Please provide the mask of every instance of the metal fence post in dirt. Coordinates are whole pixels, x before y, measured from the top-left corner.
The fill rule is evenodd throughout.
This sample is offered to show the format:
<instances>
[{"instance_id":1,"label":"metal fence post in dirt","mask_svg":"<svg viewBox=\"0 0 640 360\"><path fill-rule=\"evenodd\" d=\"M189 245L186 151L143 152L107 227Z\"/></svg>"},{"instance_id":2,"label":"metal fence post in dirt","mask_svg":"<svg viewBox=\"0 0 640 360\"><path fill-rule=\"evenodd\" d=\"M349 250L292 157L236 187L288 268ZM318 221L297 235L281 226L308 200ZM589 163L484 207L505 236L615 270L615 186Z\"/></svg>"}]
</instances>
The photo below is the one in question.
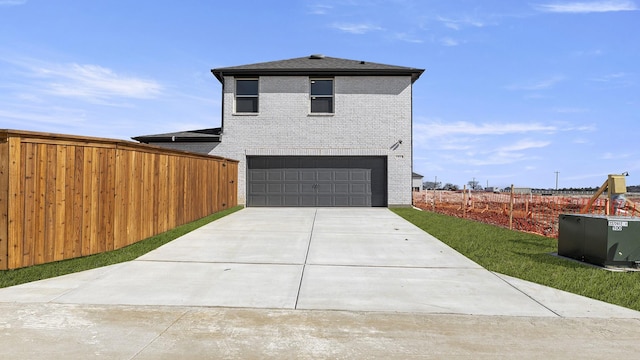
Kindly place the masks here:
<instances>
[{"instance_id":1,"label":"metal fence post in dirt","mask_svg":"<svg viewBox=\"0 0 640 360\"><path fill-rule=\"evenodd\" d=\"M436 195L436 190L434 186L433 198L432 205L432 211L436 212L435 211Z\"/></svg>"},{"instance_id":2,"label":"metal fence post in dirt","mask_svg":"<svg viewBox=\"0 0 640 360\"><path fill-rule=\"evenodd\" d=\"M462 204L463 212L463 218L466 218L466 209L467 205L466 196L467 196L466 185L464 185L463 188L463 200Z\"/></svg>"},{"instance_id":3,"label":"metal fence post in dirt","mask_svg":"<svg viewBox=\"0 0 640 360\"><path fill-rule=\"evenodd\" d=\"M435 212L436 193L437 185L437 176L435 176L435 178L433 190L433 197L432 210Z\"/></svg>"},{"instance_id":4,"label":"metal fence post in dirt","mask_svg":"<svg viewBox=\"0 0 640 360\"><path fill-rule=\"evenodd\" d=\"M513 228L513 214L514 194L514 185L512 184L510 188L510 199L509 218L509 229L512 230Z\"/></svg>"}]
</instances>

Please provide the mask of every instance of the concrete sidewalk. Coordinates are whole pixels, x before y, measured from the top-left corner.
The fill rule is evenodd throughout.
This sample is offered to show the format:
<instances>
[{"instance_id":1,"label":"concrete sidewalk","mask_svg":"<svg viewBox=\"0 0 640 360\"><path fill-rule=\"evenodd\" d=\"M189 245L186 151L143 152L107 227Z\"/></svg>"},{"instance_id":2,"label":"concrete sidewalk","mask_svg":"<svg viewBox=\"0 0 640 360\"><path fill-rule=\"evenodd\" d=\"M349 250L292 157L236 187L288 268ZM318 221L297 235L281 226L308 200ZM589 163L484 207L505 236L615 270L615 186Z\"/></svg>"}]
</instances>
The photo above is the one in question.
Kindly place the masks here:
<instances>
[{"instance_id":1,"label":"concrete sidewalk","mask_svg":"<svg viewBox=\"0 0 640 360\"><path fill-rule=\"evenodd\" d=\"M434 340L446 344L449 338L457 345L441 350L460 355L496 355L507 349L496 343L496 336L518 337L527 334L543 342L542 330L565 334L559 338L566 348L576 350L576 346L566 335L582 338L622 328L625 336L607 338L618 345L617 355L638 347L640 313L635 311L490 272L476 264L387 209L381 208L247 208L211 223L133 261L0 290L0 348L16 350L10 354L24 358L46 344L60 350L60 358L93 352L115 358L175 358L178 347L197 357L187 349L206 350L223 358L246 357L269 357L264 341L271 343L274 357L281 357L285 349L299 347L299 358L350 358L387 352L357 352L370 347L377 348L383 338L397 341L385 351L402 347L414 349L397 358L417 357L421 354L447 354L422 344ZM490 331L483 335L475 334L476 349L458 349L469 334L475 331ZM80 345L75 354L55 340L61 337ZM350 350L350 346L337 346L353 336L364 342ZM290 334L289 343L277 343L274 333ZM238 332L258 338L244 344ZM100 339L94 348L87 337L91 332ZM490 352L483 344L493 338L494 349ZM580 329L590 323L600 329ZM517 333L534 324L532 332ZM119 351L100 346L123 346ZM525 357L538 353L525 351L519 354ZM226 351L219 341L227 342ZM422 326L438 326L437 330Z\"/></svg>"}]
</instances>

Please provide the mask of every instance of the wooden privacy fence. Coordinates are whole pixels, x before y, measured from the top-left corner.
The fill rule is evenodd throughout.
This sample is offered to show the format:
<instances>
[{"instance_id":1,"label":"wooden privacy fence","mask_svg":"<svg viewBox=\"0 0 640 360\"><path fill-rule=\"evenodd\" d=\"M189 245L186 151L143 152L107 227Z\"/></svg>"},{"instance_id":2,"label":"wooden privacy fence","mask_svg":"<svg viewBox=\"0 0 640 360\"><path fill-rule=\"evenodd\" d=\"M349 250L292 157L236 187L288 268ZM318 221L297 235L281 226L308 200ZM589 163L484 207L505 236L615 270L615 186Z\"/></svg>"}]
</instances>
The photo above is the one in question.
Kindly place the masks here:
<instances>
[{"instance_id":1,"label":"wooden privacy fence","mask_svg":"<svg viewBox=\"0 0 640 360\"><path fill-rule=\"evenodd\" d=\"M0 270L12 269L115 250L227 208L237 206L237 161L216 157L188 153L125 141L10 130L0 130Z\"/></svg>"}]
</instances>

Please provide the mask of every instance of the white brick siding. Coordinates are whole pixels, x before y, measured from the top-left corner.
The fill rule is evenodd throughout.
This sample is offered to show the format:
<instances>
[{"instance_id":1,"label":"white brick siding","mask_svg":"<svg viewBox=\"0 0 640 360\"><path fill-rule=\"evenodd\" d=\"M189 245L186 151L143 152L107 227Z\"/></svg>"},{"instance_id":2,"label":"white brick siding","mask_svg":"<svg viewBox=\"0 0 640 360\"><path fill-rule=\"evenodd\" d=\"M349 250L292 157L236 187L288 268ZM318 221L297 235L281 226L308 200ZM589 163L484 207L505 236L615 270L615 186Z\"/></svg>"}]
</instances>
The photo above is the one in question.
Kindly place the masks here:
<instances>
[{"instance_id":1,"label":"white brick siding","mask_svg":"<svg viewBox=\"0 0 640 360\"><path fill-rule=\"evenodd\" d=\"M309 76L261 76L259 82L259 114L234 114L234 77L225 77L223 108L223 131L221 143L210 153L239 160L238 197L239 203L244 204L246 195L246 155L323 155L332 156L345 155L388 156L388 205L411 205L412 159L411 148L412 114L411 103L411 76L335 76L335 113L331 115L310 114ZM402 143L395 147L399 139Z\"/></svg>"}]
</instances>

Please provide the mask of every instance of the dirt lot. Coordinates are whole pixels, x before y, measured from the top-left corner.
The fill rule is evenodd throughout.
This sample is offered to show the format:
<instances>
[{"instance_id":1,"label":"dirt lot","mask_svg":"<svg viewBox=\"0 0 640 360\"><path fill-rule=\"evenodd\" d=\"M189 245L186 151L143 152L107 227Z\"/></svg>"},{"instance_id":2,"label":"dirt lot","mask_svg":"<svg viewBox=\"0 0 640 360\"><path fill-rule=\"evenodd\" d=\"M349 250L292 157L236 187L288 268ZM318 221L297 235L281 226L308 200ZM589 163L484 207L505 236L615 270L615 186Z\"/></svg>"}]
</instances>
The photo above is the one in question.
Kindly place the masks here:
<instances>
[{"instance_id":1,"label":"dirt lot","mask_svg":"<svg viewBox=\"0 0 640 360\"><path fill-rule=\"evenodd\" d=\"M591 197L590 195L554 195L550 196L529 194L513 194L513 208L511 209L511 193L472 192L465 194L461 191L430 191L414 192L414 205L423 209L453 216L467 218L504 227L509 227L510 216L512 212L512 227L516 230L536 233L544 236L558 238L558 218L560 214L577 213L586 205ZM621 216L640 216L640 208L635 208L640 202L640 196L631 195L626 197L626 202L615 214ZM604 214L608 205L608 199L603 196L596 200L589 213Z\"/></svg>"}]
</instances>

